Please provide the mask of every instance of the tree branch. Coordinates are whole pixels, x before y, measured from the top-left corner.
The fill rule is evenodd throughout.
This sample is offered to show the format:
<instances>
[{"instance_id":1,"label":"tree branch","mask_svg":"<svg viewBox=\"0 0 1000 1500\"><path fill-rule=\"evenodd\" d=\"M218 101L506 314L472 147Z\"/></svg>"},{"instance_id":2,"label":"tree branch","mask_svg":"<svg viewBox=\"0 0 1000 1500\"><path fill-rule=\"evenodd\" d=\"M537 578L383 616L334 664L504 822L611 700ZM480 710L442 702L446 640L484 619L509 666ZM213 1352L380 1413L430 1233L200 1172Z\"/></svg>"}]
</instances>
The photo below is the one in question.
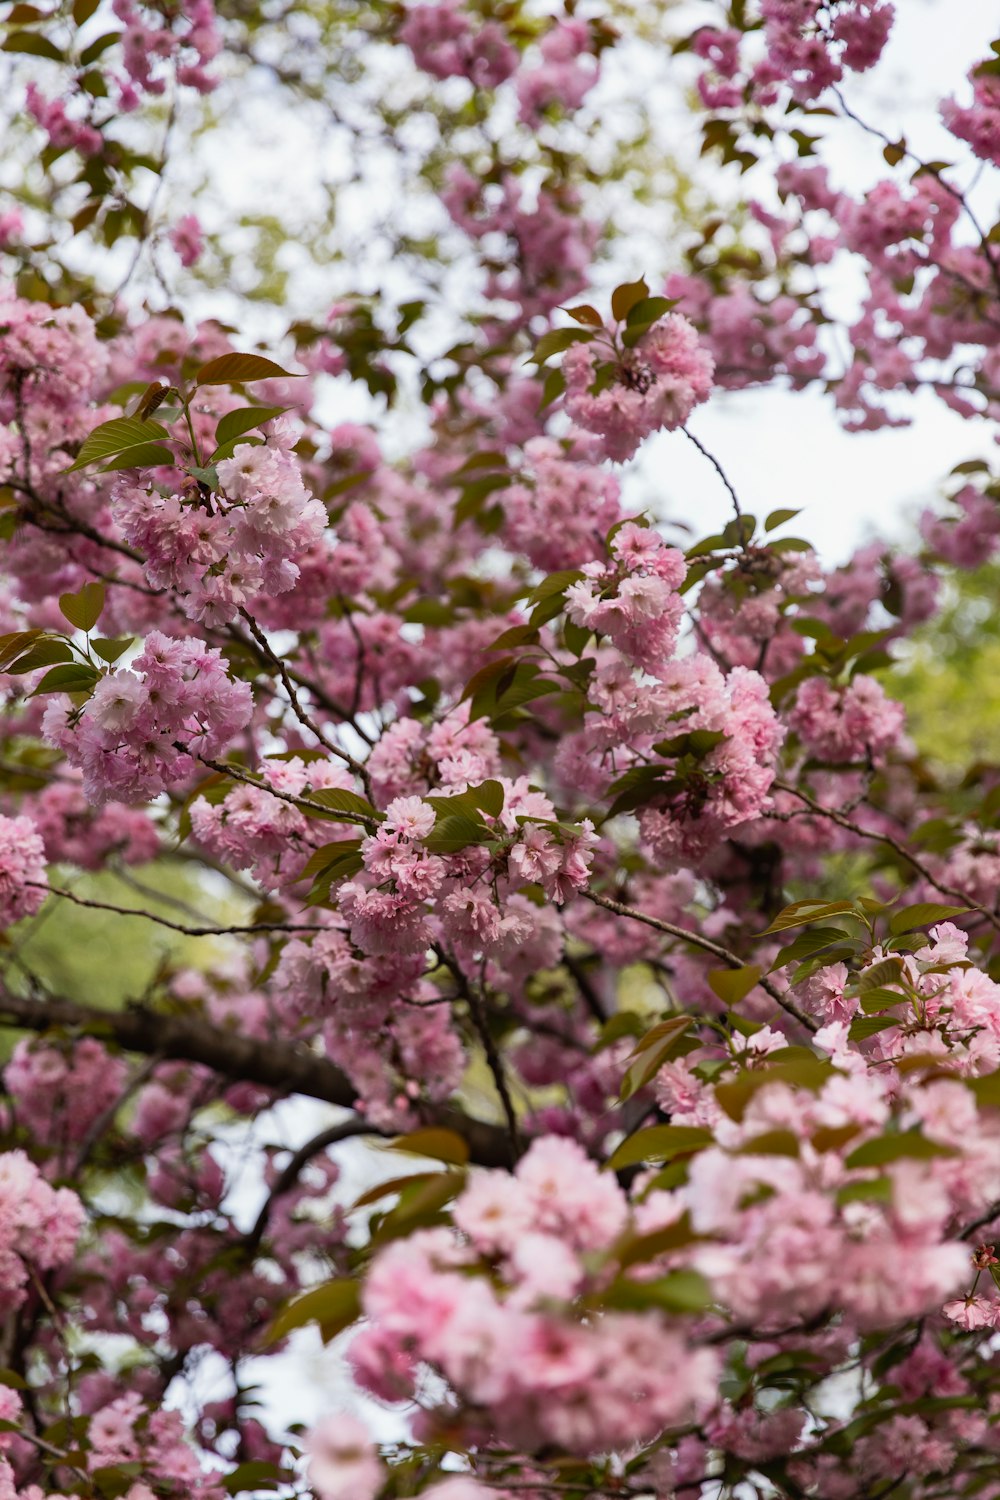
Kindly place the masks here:
<instances>
[{"instance_id":1,"label":"tree branch","mask_svg":"<svg viewBox=\"0 0 1000 1500\"><path fill-rule=\"evenodd\" d=\"M111 1042L132 1053L199 1064L235 1081L246 1081L287 1094L298 1094L349 1109L357 1104L355 1090L348 1077L330 1061L296 1044L268 1038L258 1039L216 1027L198 1018L166 1014L137 1004L116 1012L81 1005L58 997L27 998L0 992L0 1023L39 1032L62 1026ZM491 1168L510 1164L510 1142L504 1128L468 1115L454 1107L446 1106L427 1110L426 1122L453 1130L467 1142L472 1162Z\"/></svg>"}]
</instances>

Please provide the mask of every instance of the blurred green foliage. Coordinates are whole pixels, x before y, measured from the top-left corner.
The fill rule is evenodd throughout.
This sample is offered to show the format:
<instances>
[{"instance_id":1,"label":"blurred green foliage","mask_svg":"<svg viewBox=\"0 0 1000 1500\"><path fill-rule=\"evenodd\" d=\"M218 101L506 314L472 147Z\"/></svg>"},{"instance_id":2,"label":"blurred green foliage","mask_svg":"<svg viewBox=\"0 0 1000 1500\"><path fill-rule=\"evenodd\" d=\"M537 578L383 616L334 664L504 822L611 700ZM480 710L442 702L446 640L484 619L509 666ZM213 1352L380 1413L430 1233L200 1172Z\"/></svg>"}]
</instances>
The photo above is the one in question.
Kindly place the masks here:
<instances>
[{"instance_id":1,"label":"blurred green foliage","mask_svg":"<svg viewBox=\"0 0 1000 1500\"><path fill-rule=\"evenodd\" d=\"M909 638L897 665L881 677L887 692L907 705L909 730L919 750L941 771L963 770L976 761L1000 762L1000 563L991 563L975 571L947 576L942 610Z\"/></svg>"}]
</instances>

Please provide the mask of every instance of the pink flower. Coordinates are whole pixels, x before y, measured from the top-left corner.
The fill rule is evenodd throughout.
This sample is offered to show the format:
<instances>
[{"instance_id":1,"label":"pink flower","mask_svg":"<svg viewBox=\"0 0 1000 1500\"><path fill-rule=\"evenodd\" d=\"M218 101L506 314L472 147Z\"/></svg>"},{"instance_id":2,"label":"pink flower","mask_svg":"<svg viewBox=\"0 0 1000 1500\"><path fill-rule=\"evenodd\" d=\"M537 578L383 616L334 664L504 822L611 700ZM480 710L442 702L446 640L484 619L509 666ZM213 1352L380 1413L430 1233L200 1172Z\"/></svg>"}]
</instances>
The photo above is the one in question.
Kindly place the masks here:
<instances>
[{"instance_id":1,"label":"pink flower","mask_svg":"<svg viewBox=\"0 0 1000 1500\"><path fill-rule=\"evenodd\" d=\"M44 846L33 821L25 816L10 818L0 815L0 925L7 926L24 917L36 913L46 899L47 877Z\"/></svg>"},{"instance_id":2,"label":"pink flower","mask_svg":"<svg viewBox=\"0 0 1000 1500\"><path fill-rule=\"evenodd\" d=\"M347 1414L342 1413L327 1417L311 1430L306 1441L309 1462L307 1471L310 1482L322 1500L374 1500L385 1479L384 1470L367 1430L359 1420Z\"/></svg>"},{"instance_id":3,"label":"pink flower","mask_svg":"<svg viewBox=\"0 0 1000 1500\"><path fill-rule=\"evenodd\" d=\"M188 268L195 264L204 250L204 235L198 218L192 213L182 217L170 230L169 239L173 248L179 256L184 267Z\"/></svg>"}]
</instances>

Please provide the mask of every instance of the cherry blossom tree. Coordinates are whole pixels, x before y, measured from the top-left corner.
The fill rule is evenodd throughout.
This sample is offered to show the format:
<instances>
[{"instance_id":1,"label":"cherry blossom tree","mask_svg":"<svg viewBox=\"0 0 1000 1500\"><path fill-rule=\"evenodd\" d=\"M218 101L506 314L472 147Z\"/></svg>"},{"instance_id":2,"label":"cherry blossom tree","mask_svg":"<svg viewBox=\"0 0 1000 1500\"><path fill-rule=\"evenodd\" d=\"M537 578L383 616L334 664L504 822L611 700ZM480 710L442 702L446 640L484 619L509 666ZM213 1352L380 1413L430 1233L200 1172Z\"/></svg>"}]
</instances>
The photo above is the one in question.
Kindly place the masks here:
<instances>
[{"instance_id":1,"label":"cherry blossom tree","mask_svg":"<svg viewBox=\"0 0 1000 1500\"><path fill-rule=\"evenodd\" d=\"M795 510L753 516L740 501L739 451L713 453L697 434L701 407L756 384L824 392L850 431L905 424L928 391L980 431L1000 410L1000 225L990 222L1000 155L1000 42L939 104L954 149L938 161L854 104L857 77L877 65L894 23L889 0L707 0L699 6L437 2L256 8L240 0L75 0L52 9L18 0L2 20L10 146L0 206L0 496L3 734L0 756L0 1014L7 1036L0 1162L0 1500L144 1500L268 1493L357 1500L1000 1496L1000 897L1000 761L946 777L921 757L880 677L942 598L942 583L1000 550L1000 481L986 460L959 464L908 551L873 543L831 568L792 529ZM205 152L264 108L349 152L334 211L268 250L265 219L228 224L195 180ZM70 907L185 940L123 1006L85 1004L33 964L30 935ZM254 1396L254 1371L306 1326L343 1351L354 1394L308 1431L283 1432ZM668 506L628 498L649 443L691 445L732 511L714 534L685 538ZM703 164L697 201L664 186L652 94L620 116L601 101L642 55L682 96ZM828 153L837 131L875 140L884 171L863 195L840 185ZM290 1147L274 1136L277 1105L319 1100L331 1122ZM167 867L185 870L191 899L154 900ZM350 1152L376 1164L360 1197L344 1180ZM375 208L349 222L359 182ZM665 203L673 237L650 248ZM843 275L863 289L845 315ZM397 1437L375 1441L378 1407Z\"/></svg>"}]
</instances>

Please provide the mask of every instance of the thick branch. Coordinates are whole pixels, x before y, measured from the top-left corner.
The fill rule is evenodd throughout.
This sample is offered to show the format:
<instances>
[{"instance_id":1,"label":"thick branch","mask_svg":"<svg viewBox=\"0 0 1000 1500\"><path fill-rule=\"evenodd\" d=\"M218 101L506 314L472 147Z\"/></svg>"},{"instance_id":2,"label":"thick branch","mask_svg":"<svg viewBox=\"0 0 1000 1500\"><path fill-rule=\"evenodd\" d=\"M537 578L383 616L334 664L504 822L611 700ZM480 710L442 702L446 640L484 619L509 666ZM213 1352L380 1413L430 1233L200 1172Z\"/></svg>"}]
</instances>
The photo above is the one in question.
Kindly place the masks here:
<instances>
[{"instance_id":1,"label":"thick branch","mask_svg":"<svg viewBox=\"0 0 1000 1500\"><path fill-rule=\"evenodd\" d=\"M317 1099L347 1109L356 1105L355 1089L348 1078L331 1062L294 1043L246 1037L195 1018L166 1014L136 1004L116 1013L82 1005L60 998L33 999L5 993L0 994L0 1023L42 1032L59 1025L109 1040L130 1052L203 1065L227 1078ZM452 1129L466 1140L472 1161L483 1166L507 1166L511 1153L505 1129L470 1116L455 1108L443 1107L428 1111L426 1122Z\"/></svg>"}]
</instances>

